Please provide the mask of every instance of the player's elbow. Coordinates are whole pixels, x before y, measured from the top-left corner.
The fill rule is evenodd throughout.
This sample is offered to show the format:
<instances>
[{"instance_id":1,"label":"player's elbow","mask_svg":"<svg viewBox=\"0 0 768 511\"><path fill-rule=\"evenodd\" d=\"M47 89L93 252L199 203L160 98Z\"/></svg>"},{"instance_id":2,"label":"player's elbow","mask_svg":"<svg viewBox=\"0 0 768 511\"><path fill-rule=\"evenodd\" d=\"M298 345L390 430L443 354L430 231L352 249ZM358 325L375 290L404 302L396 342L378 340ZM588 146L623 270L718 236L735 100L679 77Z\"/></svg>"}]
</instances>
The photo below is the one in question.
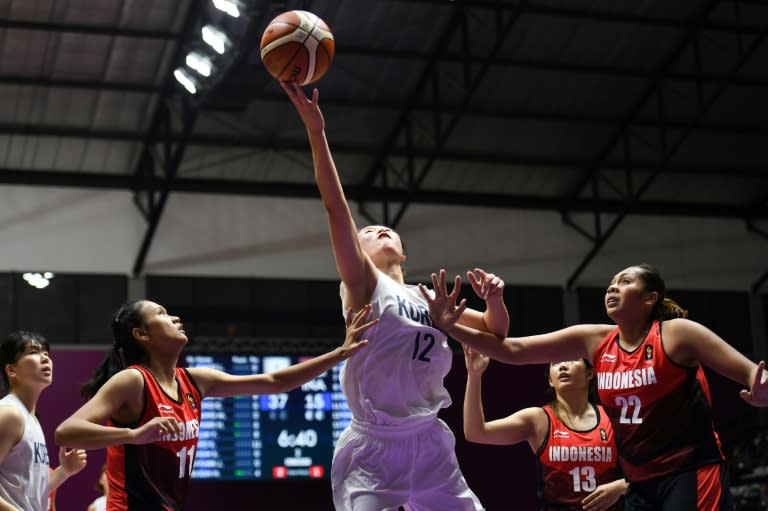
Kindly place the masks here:
<instances>
[{"instance_id":1,"label":"player's elbow","mask_svg":"<svg viewBox=\"0 0 768 511\"><path fill-rule=\"evenodd\" d=\"M517 365L526 363L521 358L522 350L523 348L521 344L517 339L509 338L501 338L500 341L497 356L494 358L503 363Z\"/></svg>"},{"instance_id":2,"label":"player's elbow","mask_svg":"<svg viewBox=\"0 0 768 511\"><path fill-rule=\"evenodd\" d=\"M484 431L480 430L481 431L475 430L464 430L464 436L466 441L479 444L484 444L488 443L484 434Z\"/></svg>"},{"instance_id":3,"label":"player's elbow","mask_svg":"<svg viewBox=\"0 0 768 511\"><path fill-rule=\"evenodd\" d=\"M54 436L55 444L60 445L67 446L70 439L69 433L66 420L55 429Z\"/></svg>"}]
</instances>

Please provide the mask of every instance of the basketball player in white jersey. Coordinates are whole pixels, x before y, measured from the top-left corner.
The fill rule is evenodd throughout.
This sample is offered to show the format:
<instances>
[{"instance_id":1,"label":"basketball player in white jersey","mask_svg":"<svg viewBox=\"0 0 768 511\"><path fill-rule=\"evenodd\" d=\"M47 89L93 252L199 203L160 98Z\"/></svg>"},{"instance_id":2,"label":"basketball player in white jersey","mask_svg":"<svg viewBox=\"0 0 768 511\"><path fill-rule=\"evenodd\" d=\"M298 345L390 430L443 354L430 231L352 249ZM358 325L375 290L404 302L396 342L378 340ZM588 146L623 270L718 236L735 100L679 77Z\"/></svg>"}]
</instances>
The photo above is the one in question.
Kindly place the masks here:
<instances>
[{"instance_id":1,"label":"basketball player in white jersey","mask_svg":"<svg viewBox=\"0 0 768 511\"><path fill-rule=\"evenodd\" d=\"M332 245L342 283L341 290L342 311L350 307L356 310L368 303L373 305L372 317L379 317L380 322L368 331L369 349L354 360L348 360L342 372L342 386L353 415L352 423L339 439L335 450L331 476L336 510L379 511L397 510L401 505L410 511L476 511L484 508L469 488L459 468L454 449L455 439L447 426L437 418L439 410L450 405L451 399L442 382L450 368L452 356L445 334L433 326L426 303L416 286L405 285L402 264L406 258L399 235L385 226L369 226L357 231L325 137L324 120L318 104L318 91L309 99L298 85L283 82L282 86L296 108L307 130L313 156L315 177L328 217ZM463 324L504 337L509 329L509 317L503 301L504 283L495 275L476 269L467 275L476 293L486 301L486 312L467 310L461 319Z\"/></svg>"},{"instance_id":2,"label":"basketball player in white jersey","mask_svg":"<svg viewBox=\"0 0 768 511\"><path fill-rule=\"evenodd\" d=\"M46 511L48 507L48 495L69 477L83 469L86 462L86 451L78 449L59 449L60 466L49 474L49 458L44 434L35 414L38 399L43 390L51 384L53 364L49 354L49 345L43 337L36 333L20 331L11 333L0 345L0 367L8 394L0 400L0 510Z\"/></svg>"}]
</instances>

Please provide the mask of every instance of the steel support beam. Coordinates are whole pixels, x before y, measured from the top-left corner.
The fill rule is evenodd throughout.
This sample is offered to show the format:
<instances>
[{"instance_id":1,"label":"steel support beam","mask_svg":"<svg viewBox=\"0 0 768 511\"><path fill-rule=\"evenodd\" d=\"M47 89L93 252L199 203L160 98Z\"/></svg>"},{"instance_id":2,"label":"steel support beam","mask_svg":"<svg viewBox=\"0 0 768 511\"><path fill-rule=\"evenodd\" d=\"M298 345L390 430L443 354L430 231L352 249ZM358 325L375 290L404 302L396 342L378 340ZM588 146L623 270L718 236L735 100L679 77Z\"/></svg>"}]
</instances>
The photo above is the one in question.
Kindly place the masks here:
<instances>
[{"instance_id":1,"label":"steel support beam","mask_svg":"<svg viewBox=\"0 0 768 511\"><path fill-rule=\"evenodd\" d=\"M384 142L375 153L374 159L361 183L362 189L371 188L377 176L386 172L387 159L391 151L395 146L398 139L408 128L410 121L410 116L421 94L429 84L440 56L448 46L454 35L460 28L464 15L463 8L456 4L452 8L452 12L441 34L434 45L432 52L413 88L402 106L398 117ZM386 215L382 222L375 222L389 225L389 219Z\"/></svg>"},{"instance_id":2,"label":"steel support beam","mask_svg":"<svg viewBox=\"0 0 768 511\"><path fill-rule=\"evenodd\" d=\"M489 69L489 63L501 49L516 22L522 14L522 9L509 12L505 21L501 15L496 19L498 24L495 41L484 64L479 64L472 70L473 63L467 59L464 69L464 95L460 104L460 108L445 119L442 110L435 110L434 124L435 138L434 148L423 163L415 178L412 171L408 182L410 184L406 200L399 201L400 207L390 223L395 229L399 225L408 207L413 201L416 194L420 192L420 187L431 170L435 162L439 160L455 127L467 110L479 86L485 77ZM468 50L470 44L468 31L465 18L462 32L462 46ZM440 82L440 78L434 73L432 82L436 87ZM440 91L435 88L433 92L433 98L439 101ZM413 161L409 158L409 165L414 165ZM521 7L526 2L520 2Z\"/></svg>"},{"instance_id":3,"label":"steel support beam","mask_svg":"<svg viewBox=\"0 0 768 511\"><path fill-rule=\"evenodd\" d=\"M573 74L600 75L615 77L643 79L647 80L653 78L653 73L644 68L636 67L627 64L613 65L574 63L498 55L489 64L494 67ZM379 58L409 60L428 60L431 55L425 51L411 50L402 50L341 45L336 47L339 55L355 55L368 58ZM722 73L712 72L702 72L698 73L682 71L673 71L668 75L668 79L686 82L721 82L726 77ZM488 57L479 53L466 56L456 52L447 52L439 56L440 62L461 63L468 58L477 64L486 63ZM768 88L768 81L762 75L736 78L732 84L747 87Z\"/></svg>"},{"instance_id":4,"label":"steel support beam","mask_svg":"<svg viewBox=\"0 0 768 511\"><path fill-rule=\"evenodd\" d=\"M527 2L524 8L525 13L541 17L644 26L686 29L694 26L691 20L667 16L621 12L579 7L563 7ZM0 28L23 30L34 30L52 32L63 32L128 37L173 40L178 38L179 33L169 31L157 30L130 29L109 25L82 24L78 23L28 21L4 19L0 21ZM447 8L454 8L458 3L467 9L483 9L509 12L519 9L519 2L491 0L463 0L459 2L447 2L443 0L404 0L409 4L421 3L432 4ZM708 21L698 25L700 29L727 33L758 34L765 28L756 24Z\"/></svg>"},{"instance_id":5,"label":"steel support beam","mask_svg":"<svg viewBox=\"0 0 768 511\"><path fill-rule=\"evenodd\" d=\"M182 32L174 32L159 30L131 29L116 26L55 22L46 22L4 19L0 19L0 29L6 29L40 31L56 33L72 33L113 37L126 37L148 39L153 39L173 41L177 40ZM193 1L189 9L194 11L195 5Z\"/></svg>"},{"instance_id":6,"label":"steel support beam","mask_svg":"<svg viewBox=\"0 0 768 511\"><path fill-rule=\"evenodd\" d=\"M72 188L119 191L150 191L167 190L174 192L244 196L256 196L307 199L320 198L315 183L270 182L177 177L171 178L152 176L137 177L125 174L102 174L51 170L47 171L35 171L0 169L0 184L6 186L40 186L56 188ZM621 213L627 204L623 200L578 198L564 203L561 197L494 193L472 193L422 189L412 202L422 204L560 212L564 205L571 211L588 213L597 208L609 213ZM757 220L768 220L768 207L757 212L749 206L725 203L645 201L638 204L632 212L638 215L719 218L741 220L747 216ZM408 190L395 190L379 187L371 189L353 185L345 187L345 192L350 200L359 200L364 197L373 200L390 200L400 203L409 197Z\"/></svg>"},{"instance_id":7,"label":"steel support beam","mask_svg":"<svg viewBox=\"0 0 768 511\"><path fill-rule=\"evenodd\" d=\"M53 78L45 76L2 75L0 78L0 85L10 85L49 88L82 89L87 90L146 93L157 93L161 92L161 87L151 84L140 82L121 82L106 80L86 79Z\"/></svg>"},{"instance_id":8,"label":"steel support beam","mask_svg":"<svg viewBox=\"0 0 768 511\"><path fill-rule=\"evenodd\" d=\"M133 174L136 179L154 177L159 166L167 183L172 183L176 176L199 110L198 105L190 96L178 96L180 107L177 119L171 110L172 92L175 81L171 71L180 61L185 50L184 45L194 31L199 13L198 2L191 2L185 15L182 30L175 35L175 46L172 57L169 62L169 68L165 70L165 77L148 130L144 138L140 156ZM145 217L148 225L133 266L133 276L137 277L141 274L170 192L168 185L160 188L135 191L134 202ZM179 139L173 143L169 140L172 134L179 134ZM174 119L180 122L180 129L174 129Z\"/></svg>"},{"instance_id":9,"label":"steel support beam","mask_svg":"<svg viewBox=\"0 0 768 511\"><path fill-rule=\"evenodd\" d=\"M471 43L468 19L462 3L458 4L434 47L432 57L424 68L385 143L378 152L361 185L363 189L372 188L377 177L381 175L384 180L388 179L388 160L399 139L405 137L406 146L412 147L411 116L415 110L417 100L422 94L431 93L435 108L433 112L433 147L418 171L415 171L414 155L407 155L407 181L408 195L406 200L402 201L393 219L389 217L389 201L384 202L384 224L397 227L414 195L421 185L436 161L440 158L448 139L469 105L479 85L484 78L489 68L488 64L500 50L509 33L521 14L526 1L522 1L517 4L520 8L507 14L501 11L497 12L496 38L486 56L485 64L475 65L468 57L463 63L462 76L458 81L463 83L463 96L458 110L447 117L441 107L440 78L437 67L440 57L455 39L457 35L461 38L458 43L465 55L469 55Z\"/></svg>"},{"instance_id":10,"label":"steel support beam","mask_svg":"<svg viewBox=\"0 0 768 511\"><path fill-rule=\"evenodd\" d=\"M658 27L665 27L675 29L688 29L695 26L705 30L730 33L753 34L760 34L765 27L756 25L725 22L707 21L699 25L692 20L657 15L619 12L615 10L609 11L602 11L590 8L578 7L562 7L528 2L525 8L525 13L542 17L546 17L632 25ZM464 6L469 9L482 9L511 11L517 8L516 2L492 0L463 0ZM451 5L442 0L405 0L409 4L420 3L433 4L443 6ZM760 0L746 0L757 5L762 5Z\"/></svg>"},{"instance_id":11,"label":"steel support beam","mask_svg":"<svg viewBox=\"0 0 768 511\"><path fill-rule=\"evenodd\" d=\"M585 170L582 176L576 185L566 196L571 200L577 197L591 184L593 194L599 189L598 180L598 173L604 161L622 144L623 152L626 158L631 152L630 148L631 144L629 130L633 120L643 111L649 100L653 98L663 80L683 52L697 36L699 27L706 21L719 0L707 0L692 19L693 26L687 26L684 34L679 41L664 58L640 96L631 106L622 120L596 155L593 161ZM599 251L618 225L615 219L604 233L600 221L601 210L595 210L593 214L595 221L595 232L587 237L592 241L593 247L581 262L566 282L566 286L569 290L577 278ZM563 219L566 224L575 227L575 223L570 219L568 210L563 209ZM576 230L585 236L589 232L582 228ZM627 167L634 166L634 162L627 160ZM636 197L633 192L629 197ZM662 97L658 94L657 99Z\"/></svg>"},{"instance_id":12,"label":"steel support beam","mask_svg":"<svg viewBox=\"0 0 768 511\"><path fill-rule=\"evenodd\" d=\"M637 189L626 197L625 208L611 223L604 232L596 231L593 248L587 255L568 280L566 285L570 288L578 277L629 213L634 211L638 206L640 199L652 184L659 173L665 170L670 161L690 135L698 122L700 122L726 89L729 83L724 82L712 92L710 96L700 100L695 118L688 129L682 130L672 142L665 130L660 130L659 135L660 158L655 170L651 172ZM753 38L751 42L738 57L731 69L730 74L736 75L765 39L766 33ZM639 108L655 93L660 117L663 116L664 110L662 81L663 77L663 67L659 75L659 80L652 85L652 90L646 91ZM598 159L595 166L588 172L587 178L597 181L596 170L601 166ZM601 154L600 159L604 159L613 147L622 138L615 138L606 152ZM627 125L622 125L615 137L624 137ZM695 34L688 34L682 44L687 44ZM637 103L629 115L635 115L639 110ZM710 10L716 2L712 2L707 6ZM569 197L576 197L580 190ZM596 210L595 215L599 217L600 211ZM744 208L751 209L751 205Z\"/></svg>"}]
</instances>

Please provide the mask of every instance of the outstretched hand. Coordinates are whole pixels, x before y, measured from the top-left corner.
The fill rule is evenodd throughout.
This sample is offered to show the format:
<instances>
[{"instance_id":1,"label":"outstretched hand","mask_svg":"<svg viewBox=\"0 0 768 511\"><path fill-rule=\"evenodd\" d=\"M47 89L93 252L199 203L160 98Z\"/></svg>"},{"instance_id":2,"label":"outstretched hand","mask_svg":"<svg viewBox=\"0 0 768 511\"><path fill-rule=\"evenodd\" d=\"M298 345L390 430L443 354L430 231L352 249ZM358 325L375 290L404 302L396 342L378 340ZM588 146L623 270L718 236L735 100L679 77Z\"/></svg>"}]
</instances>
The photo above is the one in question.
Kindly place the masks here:
<instances>
[{"instance_id":1,"label":"outstretched hand","mask_svg":"<svg viewBox=\"0 0 768 511\"><path fill-rule=\"evenodd\" d=\"M342 359L348 358L358 351L358 350L369 343L367 339L359 340L366 330L380 321L379 318L366 322L365 321L372 308L371 304L367 304L355 313L351 309L347 309L346 322L346 337L344 343L340 348Z\"/></svg>"},{"instance_id":2,"label":"outstretched hand","mask_svg":"<svg viewBox=\"0 0 768 511\"><path fill-rule=\"evenodd\" d=\"M758 365L753 384L749 390L745 389L740 391L740 396L749 404L756 407L764 407L768 406L768 373L765 372L766 361L761 361Z\"/></svg>"},{"instance_id":3,"label":"outstretched hand","mask_svg":"<svg viewBox=\"0 0 768 511\"><path fill-rule=\"evenodd\" d=\"M490 358L462 344L467 371L470 376L478 376L483 374L489 365Z\"/></svg>"},{"instance_id":4,"label":"outstretched hand","mask_svg":"<svg viewBox=\"0 0 768 511\"><path fill-rule=\"evenodd\" d=\"M59 447L59 462L61 467L68 476L75 474L83 469L87 463L87 452L83 449L67 449L64 447Z\"/></svg>"},{"instance_id":5,"label":"outstretched hand","mask_svg":"<svg viewBox=\"0 0 768 511\"><path fill-rule=\"evenodd\" d=\"M428 304L430 316L435 326L442 331L446 332L452 328L458 320L466 308L466 300L462 299L458 305L456 304L461 288L461 276L456 276L454 282L454 287L449 294L447 290L446 277L445 269L441 269L438 277L435 273L431 274L431 278L433 286L433 293L430 293L424 285L419 283L419 290L424 297Z\"/></svg>"},{"instance_id":6,"label":"outstretched hand","mask_svg":"<svg viewBox=\"0 0 768 511\"><path fill-rule=\"evenodd\" d=\"M483 270L475 267L474 271L468 271L467 276L474 291L478 297L486 301L498 299L502 299L505 283L501 278L491 273L487 273Z\"/></svg>"},{"instance_id":7,"label":"outstretched hand","mask_svg":"<svg viewBox=\"0 0 768 511\"><path fill-rule=\"evenodd\" d=\"M323 131L325 126L323 116L319 106L319 92L317 88L313 89L312 95L312 99L308 98L301 87L297 82L284 82L280 81L281 86L295 107L308 131Z\"/></svg>"}]
</instances>

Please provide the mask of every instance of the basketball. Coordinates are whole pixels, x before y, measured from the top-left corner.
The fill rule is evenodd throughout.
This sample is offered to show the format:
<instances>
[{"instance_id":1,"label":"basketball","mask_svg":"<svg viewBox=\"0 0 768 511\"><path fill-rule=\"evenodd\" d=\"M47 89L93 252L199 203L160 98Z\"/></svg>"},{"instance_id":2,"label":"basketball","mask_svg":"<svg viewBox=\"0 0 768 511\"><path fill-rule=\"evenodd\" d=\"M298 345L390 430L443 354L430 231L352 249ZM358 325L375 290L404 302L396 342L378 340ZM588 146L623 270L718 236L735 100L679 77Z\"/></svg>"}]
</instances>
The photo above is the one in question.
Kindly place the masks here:
<instances>
[{"instance_id":1,"label":"basketball","mask_svg":"<svg viewBox=\"0 0 768 511\"><path fill-rule=\"evenodd\" d=\"M260 46L261 58L269 74L280 81L294 81L304 85L314 83L326 73L333 59L335 46L333 36L327 24L317 16L307 11L294 10L277 15L267 26L262 36Z\"/></svg>"}]
</instances>

